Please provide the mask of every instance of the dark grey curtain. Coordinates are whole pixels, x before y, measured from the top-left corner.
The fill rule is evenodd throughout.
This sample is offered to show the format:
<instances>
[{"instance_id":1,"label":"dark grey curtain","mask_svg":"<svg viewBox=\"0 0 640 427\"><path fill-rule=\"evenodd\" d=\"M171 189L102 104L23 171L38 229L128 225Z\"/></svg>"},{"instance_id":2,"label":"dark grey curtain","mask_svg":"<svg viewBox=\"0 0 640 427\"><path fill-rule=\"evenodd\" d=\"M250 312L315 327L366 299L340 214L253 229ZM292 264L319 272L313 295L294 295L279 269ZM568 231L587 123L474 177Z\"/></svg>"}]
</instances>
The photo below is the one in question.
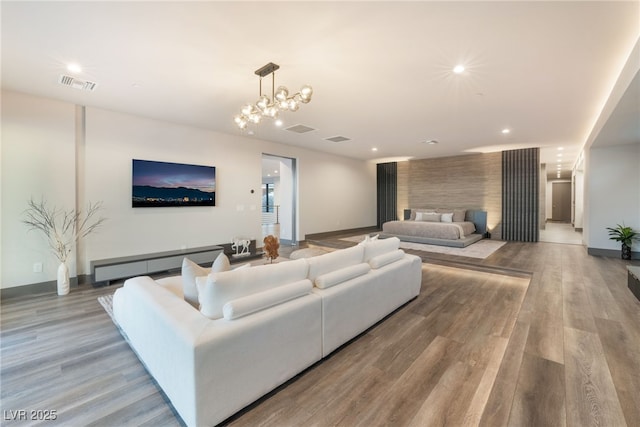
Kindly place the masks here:
<instances>
[{"instance_id":1,"label":"dark grey curtain","mask_svg":"<svg viewBox=\"0 0 640 427\"><path fill-rule=\"evenodd\" d=\"M539 238L539 225L538 221L539 209L539 147L530 149L502 151L502 198L503 240L537 242Z\"/></svg>"},{"instance_id":2,"label":"dark grey curtain","mask_svg":"<svg viewBox=\"0 0 640 427\"><path fill-rule=\"evenodd\" d=\"M382 228L382 224L388 221L397 220L397 163L393 162L389 163L383 163L377 164L377 224L378 228Z\"/></svg>"}]
</instances>

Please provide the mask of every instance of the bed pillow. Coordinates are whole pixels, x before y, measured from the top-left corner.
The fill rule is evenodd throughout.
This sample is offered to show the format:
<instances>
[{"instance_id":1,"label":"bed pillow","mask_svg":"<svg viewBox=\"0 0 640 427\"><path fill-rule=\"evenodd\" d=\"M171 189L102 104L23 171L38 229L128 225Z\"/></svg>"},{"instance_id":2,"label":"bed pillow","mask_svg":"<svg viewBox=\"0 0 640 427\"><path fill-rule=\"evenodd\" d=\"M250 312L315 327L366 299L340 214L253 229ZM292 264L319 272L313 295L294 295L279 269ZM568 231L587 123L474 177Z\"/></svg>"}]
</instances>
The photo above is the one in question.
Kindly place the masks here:
<instances>
[{"instance_id":1,"label":"bed pillow","mask_svg":"<svg viewBox=\"0 0 640 427\"><path fill-rule=\"evenodd\" d=\"M417 220L416 215L417 217L417 213L421 212L422 213L434 213L436 212L435 209L425 208L423 209L411 209L410 220Z\"/></svg>"},{"instance_id":2,"label":"bed pillow","mask_svg":"<svg viewBox=\"0 0 640 427\"><path fill-rule=\"evenodd\" d=\"M454 209L453 212L453 222L464 222L466 218L466 210L464 209Z\"/></svg>"},{"instance_id":3,"label":"bed pillow","mask_svg":"<svg viewBox=\"0 0 640 427\"><path fill-rule=\"evenodd\" d=\"M453 222L454 213L442 213L441 216L441 222L445 222L449 223Z\"/></svg>"},{"instance_id":4,"label":"bed pillow","mask_svg":"<svg viewBox=\"0 0 640 427\"><path fill-rule=\"evenodd\" d=\"M441 220L441 214L437 213L422 213L420 221L433 222L440 222Z\"/></svg>"}]
</instances>

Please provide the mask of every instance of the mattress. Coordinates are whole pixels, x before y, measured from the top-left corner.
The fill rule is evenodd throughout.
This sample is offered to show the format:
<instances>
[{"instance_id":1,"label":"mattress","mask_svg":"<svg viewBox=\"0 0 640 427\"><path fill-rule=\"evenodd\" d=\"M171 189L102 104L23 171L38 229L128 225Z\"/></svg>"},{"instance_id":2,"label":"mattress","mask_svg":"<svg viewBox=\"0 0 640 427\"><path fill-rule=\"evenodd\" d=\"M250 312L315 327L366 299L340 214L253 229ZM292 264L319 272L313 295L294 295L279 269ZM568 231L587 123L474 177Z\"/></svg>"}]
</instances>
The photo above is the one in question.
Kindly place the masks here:
<instances>
[{"instance_id":1,"label":"mattress","mask_svg":"<svg viewBox=\"0 0 640 427\"><path fill-rule=\"evenodd\" d=\"M453 240L462 239L476 231L475 226L473 222L440 222L418 221L407 220L405 221L391 221L383 224L383 232L387 234L416 237L424 237L440 239Z\"/></svg>"}]
</instances>

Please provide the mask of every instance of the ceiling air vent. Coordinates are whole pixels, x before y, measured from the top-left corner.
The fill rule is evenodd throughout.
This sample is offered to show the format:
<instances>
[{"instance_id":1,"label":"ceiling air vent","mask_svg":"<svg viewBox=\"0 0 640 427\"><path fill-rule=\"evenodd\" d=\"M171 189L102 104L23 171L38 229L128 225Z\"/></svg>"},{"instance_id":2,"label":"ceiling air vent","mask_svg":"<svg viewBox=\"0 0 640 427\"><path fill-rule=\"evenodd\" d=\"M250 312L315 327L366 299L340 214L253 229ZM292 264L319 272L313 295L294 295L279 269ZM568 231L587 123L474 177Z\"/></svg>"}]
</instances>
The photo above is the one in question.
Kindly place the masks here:
<instances>
[{"instance_id":1,"label":"ceiling air vent","mask_svg":"<svg viewBox=\"0 0 640 427\"><path fill-rule=\"evenodd\" d=\"M300 134L309 132L314 130L316 129L300 124L284 129L291 132L298 133Z\"/></svg>"},{"instance_id":2,"label":"ceiling air vent","mask_svg":"<svg viewBox=\"0 0 640 427\"><path fill-rule=\"evenodd\" d=\"M74 77L66 75L61 75L59 81L60 84L77 89L90 91L94 90L97 84L93 82L84 80Z\"/></svg>"},{"instance_id":3,"label":"ceiling air vent","mask_svg":"<svg viewBox=\"0 0 640 427\"><path fill-rule=\"evenodd\" d=\"M342 136L335 136L333 137L325 138L326 141L337 143L343 142L351 140L351 138L349 138Z\"/></svg>"}]
</instances>

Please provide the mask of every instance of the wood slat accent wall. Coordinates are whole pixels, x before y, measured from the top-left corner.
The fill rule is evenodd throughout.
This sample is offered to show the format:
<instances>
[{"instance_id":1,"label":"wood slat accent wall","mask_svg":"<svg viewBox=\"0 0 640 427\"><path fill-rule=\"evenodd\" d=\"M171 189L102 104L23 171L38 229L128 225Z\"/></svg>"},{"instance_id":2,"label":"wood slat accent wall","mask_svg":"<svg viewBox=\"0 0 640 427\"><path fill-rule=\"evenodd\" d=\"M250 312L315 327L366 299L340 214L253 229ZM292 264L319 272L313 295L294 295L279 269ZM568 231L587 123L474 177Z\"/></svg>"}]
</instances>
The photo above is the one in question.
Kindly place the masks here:
<instances>
[{"instance_id":1,"label":"wood slat accent wall","mask_svg":"<svg viewBox=\"0 0 640 427\"><path fill-rule=\"evenodd\" d=\"M539 148L502 151L503 210L503 240L537 242L539 238L539 225L538 221L539 207L539 175L540 171Z\"/></svg>"},{"instance_id":2,"label":"wood slat accent wall","mask_svg":"<svg viewBox=\"0 0 640 427\"><path fill-rule=\"evenodd\" d=\"M404 209L409 207L409 161L402 161L397 163L397 217L402 220L404 213Z\"/></svg>"},{"instance_id":3,"label":"wood slat accent wall","mask_svg":"<svg viewBox=\"0 0 640 427\"><path fill-rule=\"evenodd\" d=\"M482 209L487 211L487 224L493 238L502 239L502 157L500 152L497 153L477 154L439 158L412 160L405 162L400 162L398 167L399 175L403 168L407 168L407 179L398 179L398 194L408 194L407 201L398 199L398 209L413 208L461 208Z\"/></svg>"},{"instance_id":4,"label":"wood slat accent wall","mask_svg":"<svg viewBox=\"0 0 640 427\"><path fill-rule=\"evenodd\" d=\"M395 162L377 164L377 225L380 229L383 223L398 219L397 212L397 163Z\"/></svg>"}]
</instances>

